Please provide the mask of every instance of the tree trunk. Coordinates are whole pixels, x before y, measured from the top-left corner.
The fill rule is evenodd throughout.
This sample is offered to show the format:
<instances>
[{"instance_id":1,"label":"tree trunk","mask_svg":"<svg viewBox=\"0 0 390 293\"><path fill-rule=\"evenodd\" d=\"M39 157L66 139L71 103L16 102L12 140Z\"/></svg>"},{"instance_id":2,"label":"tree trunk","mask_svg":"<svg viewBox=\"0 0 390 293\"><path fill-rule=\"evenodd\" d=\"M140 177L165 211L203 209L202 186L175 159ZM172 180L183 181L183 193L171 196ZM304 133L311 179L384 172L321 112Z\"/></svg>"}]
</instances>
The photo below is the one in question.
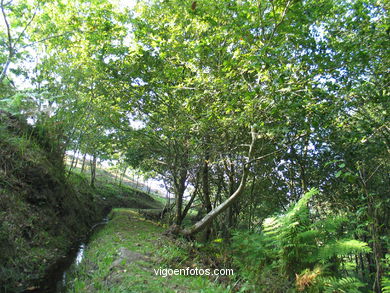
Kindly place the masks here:
<instances>
[{"instance_id":1,"label":"tree trunk","mask_svg":"<svg viewBox=\"0 0 390 293\"><path fill-rule=\"evenodd\" d=\"M230 197L217 207L211 211L202 219L189 228L181 231L180 232L186 236L191 236L197 233L205 228L220 214L230 207L239 197L242 193L245 187L247 181L248 175L253 153L254 146L256 141L256 134L252 126L251 131L252 140L249 148L248 157L248 162L244 164L241 181L238 187Z\"/></svg>"},{"instance_id":2,"label":"tree trunk","mask_svg":"<svg viewBox=\"0 0 390 293\"><path fill-rule=\"evenodd\" d=\"M69 177L71 173L72 170L77 167L78 159L78 151L74 154L69 170L68 169L68 174L67 176Z\"/></svg>"},{"instance_id":3,"label":"tree trunk","mask_svg":"<svg viewBox=\"0 0 390 293\"><path fill-rule=\"evenodd\" d=\"M252 226L252 221L254 205L253 200L254 202L254 189L255 185L256 177L254 174L253 177L252 181L250 194L249 198L248 211L248 230L251 230Z\"/></svg>"},{"instance_id":4,"label":"tree trunk","mask_svg":"<svg viewBox=\"0 0 390 293\"><path fill-rule=\"evenodd\" d=\"M185 180L183 183L183 180L179 180L181 181L175 186L175 205L176 203L175 221L176 225L181 225L183 218L182 209L183 203L183 199L185 188Z\"/></svg>"},{"instance_id":5,"label":"tree trunk","mask_svg":"<svg viewBox=\"0 0 390 293\"><path fill-rule=\"evenodd\" d=\"M373 250L373 254L375 265L375 278L373 286L373 291L378 293L382 293L381 286L381 282L383 274L383 265L382 267L383 251L378 230L378 223L377 219L373 201L372 196L369 195L369 199L368 210L369 214L372 218L372 222L369 227L370 227L370 232L372 239Z\"/></svg>"},{"instance_id":6,"label":"tree trunk","mask_svg":"<svg viewBox=\"0 0 390 293\"><path fill-rule=\"evenodd\" d=\"M360 253L359 256L360 267L361 273L362 278L365 279L366 275L365 277L365 270L364 263L363 254Z\"/></svg>"},{"instance_id":7,"label":"tree trunk","mask_svg":"<svg viewBox=\"0 0 390 293\"><path fill-rule=\"evenodd\" d=\"M197 187L193 192L189 201L185 207L182 213L182 218L184 219L186 216L196 196L197 191Z\"/></svg>"},{"instance_id":8,"label":"tree trunk","mask_svg":"<svg viewBox=\"0 0 390 293\"><path fill-rule=\"evenodd\" d=\"M83 173L85 169L86 155L85 153L83 156L83 160L81 169L81 173Z\"/></svg>"},{"instance_id":9,"label":"tree trunk","mask_svg":"<svg viewBox=\"0 0 390 293\"><path fill-rule=\"evenodd\" d=\"M0 74L0 84L3 81L6 76L7 71L9 66L10 65L12 56L9 56L7 59L7 60L1 73Z\"/></svg>"},{"instance_id":10,"label":"tree trunk","mask_svg":"<svg viewBox=\"0 0 390 293\"><path fill-rule=\"evenodd\" d=\"M380 293L382 292L381 287L381 281L383 274L383 270L382 259L384 255L382 246L380 238L380 234L378 229L379 223L377 215L375 199L370 193L367 184L368 178L366 181L364 173L364 168L363 170L359 170L359 174L363 189L363 191L367 199L368 216L372 221L369 226L369 231L372 238L372 242L373 254L375 269L375 277L372 289L375 292Z\"/></svg>"},{"instance_id":11,"label":"tree trunk","mask_svg":"<svg viewBox=\"0 0 390 293\"><path fill-rule=\"evenodd\" d=\"M207 144L206 147L204 158L204 163L202 177L203 197L204 201L204 205L207 213L209 213L212 209L212 207L210 197L209 175L209 163L210 157L209 152ZM208 140L206 140L206 145L207 143L208 145Z\"/></svg>"},{"instance_id":12,"label":"tree trunk","mask_svg":"<svg viewBox=\"0 0 390 293\"><path fill-rule=\"evenodd\" d=\"M78 163L79 159L78 154L77 152L76 162L75 160L74 168L77 168Z\"/></svg>"},{"instance_id":13,"label":"tree trunk","mask_svg":"<svg viewBox=\"0 0 390 293\"><path fill-rule=\"evenodd\" d=\"M72 160L70 165L69 172L70 173L73 168L74 163L75 161L76 153L72 156Z\"/></svg>"},{"instance_id":14,"label":"tree trunk","mask_svg":"<svg viewBox=\"0 0 390 293\"><path fill-rule=\"evenodd\" d=\"M122 184L122 182L127 170L127 166L126 166L121 174L120 179L119 186L123 185Z\"/></svg>"},{"instance_id":15,"label":"tree trunk","mask_svg":"<svg viewBox=\"0 0 390 293\"><path fill-rule=\"evenodd\" d=\"M183 207L183 201L184 193L186 188L186 184L188 173L188 153L186 149L182 154L178 160L179 156L180 155L176 155L175 160L176 162L180 162L179 165L179 169L175 168L173 171L173 181L175 192L175 203L176 205L175 218L176 216L175 223L179 227L181 224L183 219L183 215L182 211Z\"/></svg>"},{"instance_id":16,"label":"tree trunk","mask_svg":"<svg viewBox=\"0 0 390 293\"><path fill-rule=\"evenodd\" d=\"M204 163L202 175L203 198L204 202L204 207L206 211L206 213L208 213L213 209L212 206L210 198L210 194L209 175L209 161L210 157L208 147L208 140L206 137L206 147L204 159ZM210 238L211 230L209 226L205 231L204 239L207 241Z\"/></svg>"},{"instance_id":17,"label":"tree trunk","mask_svg":"<svg viewBox=\"0 0 390 293\"><path fill-rule=\"evenodd\" d=\"M235 192L226 200L220 205L213 210L208 213L203 219L199 221L190 228L185 230L183 230L183 234L189 236L193 235L207 227L217 216L223 212L233 204L238 198L241 194L245 187L249 171L249 167L245 166L244 168L242 177L241 182L239 186Z\"/></svg>"},{"instance_id":18,"label":"tree trunk","mask_svg":"<svg viewBox=\"0 0 390 293\"><path fill-rule=\"evenodd\" d=\"M91 180L90 184L92 188L93 187L95 186L96 172L96 155L93 155L93 160L91 162Z\"/></svg>"}]
</instances>

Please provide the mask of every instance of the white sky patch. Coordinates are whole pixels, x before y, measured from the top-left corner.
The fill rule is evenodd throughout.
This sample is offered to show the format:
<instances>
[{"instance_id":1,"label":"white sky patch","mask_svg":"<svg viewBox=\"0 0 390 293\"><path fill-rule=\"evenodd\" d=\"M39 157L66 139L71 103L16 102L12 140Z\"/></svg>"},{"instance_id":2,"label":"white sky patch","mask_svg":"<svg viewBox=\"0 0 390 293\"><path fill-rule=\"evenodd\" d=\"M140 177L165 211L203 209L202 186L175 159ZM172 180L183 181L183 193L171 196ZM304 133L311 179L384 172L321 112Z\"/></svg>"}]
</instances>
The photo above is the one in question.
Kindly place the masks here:
<instances>
[{"instance_id":1,"label":"white sky patch","mask_svg":"<svg viewBox=\"0 0 390 293\"><path fill-rule=\"evenodd\" d=\"M137 120L130 120L130 123L131 127L137 130L144 128L146 125L143 121Z\"/></svg>"},{"instance_id":2,"label":"white sky patch","mask_svg":"<svg viewBox=\"0 0 390 293\"><path fill-rule=\"evenodd\" d=\"M137 3L137 0L110 0L111 3L115 5L118 5L118 7L128 8L133 9Z\"/></svg>"},{"instance_id":3,"label":"white sky patch","mask_svg":"<svg viewBox=\"0 0 390 293\"><path fill-rule=\"evenodd\" d=\"M130 113L127 113L126 115L128 119L130 125L133 129L138 130L143 128L147 126L146 125L142 120L136 119L138 118L134 115Z\"/></svg>"}]
</instances>

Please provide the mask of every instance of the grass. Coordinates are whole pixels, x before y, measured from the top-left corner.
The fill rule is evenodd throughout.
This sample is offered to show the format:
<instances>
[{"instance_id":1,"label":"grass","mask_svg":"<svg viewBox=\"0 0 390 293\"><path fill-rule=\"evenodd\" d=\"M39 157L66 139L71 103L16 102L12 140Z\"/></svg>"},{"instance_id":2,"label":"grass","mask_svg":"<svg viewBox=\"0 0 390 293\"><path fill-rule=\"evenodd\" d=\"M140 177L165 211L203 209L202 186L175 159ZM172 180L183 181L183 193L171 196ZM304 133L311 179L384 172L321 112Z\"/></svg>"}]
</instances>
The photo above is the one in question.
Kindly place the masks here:
<instances>
[{"instance_id":1,"label":"grass","mask_svg":"<svg viewBox=\"0 0 390 293\"><path fill-rule=\"evenodd\" d=\"M145 192L152 196L158 198L156 199L165 203L166 197L158 191L150 188L142 182L134 180L128 173L123 175L118 174L116 170L111 167L103 167L101 164L97 163L96 174L96 180L103 182L110 182L114 184L131 186L133 189ZM74 172L81 173L82 163L79 159L76 166L73 166L72 171ZM65 157L65 162L66 163L68 170L70 166L73 159L73 155L69 155ZM88 174L89 177L90 169L90 161L86 159L85 165L84 174Z\"/></svg>"},{"instance_id":2,"label":"grass","mask_svg":"<svg viewBox=\"0 0 390 293\"><path fill-rule=\"evenodd\" d=\"M155 223L141 218L134 210L121 208L112 210L108 224L95 234L88 245L83 261L73 269L68 286L68 292L167 292L230 292L206 277L198 276L171 276L165 277L156 275L153 269L166 268L176 268L168 266L176 261L178 267L185 268L190 265L188 256L185 250L180 248L175 242L166 237L162 233L165 229ZM123 258L123 252L128 255Z\"/></svg>"},{"instance_id":3,"label":"grass","mask_svg":"<svg viewBox=\"0 0 390 293\"><path fill-rule=\"evenodd\" d=\"M146 191L148 189L144 184L139 182L138 184L132 180L128 175L124 175L121 182L117 177L113 171L98 164L96 170L96 190L94 191L99 197L104 197L108 200L107 195L110 199L121 198L128 198L129 201L132 194L142 194L146 196L141 198L137 197L133 198L135 202L133 200L133 206L124 203L118 204L114 204L114 207L132 207L136 208L139 206L142 208L138 203L145 202L145 197L150 199L147 203L148 207L143 208L152 208L159 209L163 208L166 203L166 198L162 195L152 190ZM90 179L89 160L85 165L85 171L81 173L81 167L82 163L79 161L76 166L72 169L71 178L76 176L83 179L87 186ZM66 158L65 163L68 169L71 163L72 158L71 156Z\"/></svg>"},{"instance_id":4,"label":"grass","mask_svg":"<svg viewBox=\"0 0 390 293\"><path fill-rule=\"evenodd\" d=\"M162 204L146 194L136 190L130 186L124 184L120 187L104 170L97 170L99 175L95 189L90 187L87 174L67 173L64 169L64 164L61 150L45 129L29 126L24 120L12 116L0 110L0 292L21 292L27 288L36 286L45 275L48 268L63 258L72 246L85 236L93 225L102 219L104 213L110 207L163 208Z\"/></svg>"}]
</instances>

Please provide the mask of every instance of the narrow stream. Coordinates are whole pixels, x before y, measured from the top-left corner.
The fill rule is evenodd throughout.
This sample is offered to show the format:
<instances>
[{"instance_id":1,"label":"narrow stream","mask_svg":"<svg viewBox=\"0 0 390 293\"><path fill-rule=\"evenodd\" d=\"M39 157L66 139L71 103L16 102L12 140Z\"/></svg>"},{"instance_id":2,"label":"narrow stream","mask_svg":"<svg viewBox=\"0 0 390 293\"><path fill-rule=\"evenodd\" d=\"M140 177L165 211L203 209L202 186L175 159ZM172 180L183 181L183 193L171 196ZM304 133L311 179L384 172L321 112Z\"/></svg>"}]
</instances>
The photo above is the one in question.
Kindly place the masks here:
<instances>
[{"instance_id":1,"label":"narrow stream","mask_svg":"<svg viewBox=\"0 0 390 293\"><path fill-rule=\"evenodd\" d=\"M69 280L67 278L68 273L80 264L84 257L84 251L86 247L87 243L81 243L78 248L76 255L77 256L70 258L73 260L68 268L67 268L63 271L61 279L56 281L56 293L65 293L66 291L66 287Z\"/></svg>"},{"instance_id":2,"label":"narrow stream","mask_svg":"<svg viewBox=\"0 0 390 293\"><path fill-rule=\"evenodd\" d=\"M91 227L88 237L84 241L79 243L77 246L70 250L67 256L61 259L51 267L50 267L46 276L44 280L40 284L39 288L32 291L26 291L24 292L47 293L65 293L67 284L70 280L66 279L73 269L78 266L82 261L84 257L84 253L89 241L90 237L106 224L107 224L109 220L107 216L100 222Z\"/></svg>"}]
</instances>

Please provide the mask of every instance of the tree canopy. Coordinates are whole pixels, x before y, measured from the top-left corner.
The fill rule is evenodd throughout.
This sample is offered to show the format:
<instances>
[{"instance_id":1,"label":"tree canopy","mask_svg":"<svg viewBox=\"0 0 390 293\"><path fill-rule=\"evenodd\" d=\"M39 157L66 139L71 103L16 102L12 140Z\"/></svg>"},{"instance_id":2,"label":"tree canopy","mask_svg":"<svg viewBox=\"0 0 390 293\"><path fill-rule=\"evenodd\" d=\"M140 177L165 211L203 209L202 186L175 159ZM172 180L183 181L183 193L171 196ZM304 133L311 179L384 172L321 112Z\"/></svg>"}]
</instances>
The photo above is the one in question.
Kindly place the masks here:
<instances>
[{"instance_id":1,"label":"tree canopy","mask_svg":"<svg viewBox=\"0 0 390 293\"><path fill-rule=\"evenodd\" d=\"M385 258L389 256L390 174L389 22L387 2L379 0L337 0L305 1L283 0L138 1L133 10L105 0L49 1L1 1L2 21L0 35L0 105L9 111L27 116L36 124L48 126L62 145L63 151L79 152L104 160L120 157L127 166L157 175L174 195L174 230L191 236L204 230L206 237L230 237L232 229L257 231L266 218L286 211L315 189L319 193L305 203L310 215L304 227L317 231L318 219L342 216L350 221L340 229L354 240L368 243L369 248L356 253L356 270L375 292L382 292L386 269ZM190 228L182 224L191 208L204 218ZM313 269L313 263L308 263L300 269Z\"/></svg>"}]
</instances>

